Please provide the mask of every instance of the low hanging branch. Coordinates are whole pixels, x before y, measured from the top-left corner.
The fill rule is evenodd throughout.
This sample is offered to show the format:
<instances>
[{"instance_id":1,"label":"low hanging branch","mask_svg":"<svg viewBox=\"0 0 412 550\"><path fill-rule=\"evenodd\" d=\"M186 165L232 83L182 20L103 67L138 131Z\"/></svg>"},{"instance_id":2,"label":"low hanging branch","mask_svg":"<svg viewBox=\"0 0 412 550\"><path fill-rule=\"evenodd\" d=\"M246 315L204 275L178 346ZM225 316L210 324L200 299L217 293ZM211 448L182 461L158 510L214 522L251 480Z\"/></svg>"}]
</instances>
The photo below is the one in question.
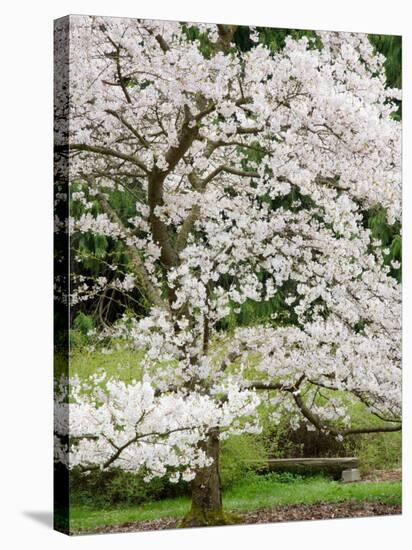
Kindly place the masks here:
<instances>
[{"instance_id":1,"label":"low hanging branch","mask_svg":"<svg viewBox=\"0 0 412 550\"><path fill-rule=\"evenodd\" d=\"M302 414L307 420L321 432L326 432L336 436L340 436L344 437L353 434L379 433L384 432L392 432L399 431L403 428L401 424L394 426L393 425L387 426L367 426L355 428L339 429L329 426L322 421L319 416L309 409L300 395L295 393L293 396L295 402Z\"/></svg>"}]
</instances>

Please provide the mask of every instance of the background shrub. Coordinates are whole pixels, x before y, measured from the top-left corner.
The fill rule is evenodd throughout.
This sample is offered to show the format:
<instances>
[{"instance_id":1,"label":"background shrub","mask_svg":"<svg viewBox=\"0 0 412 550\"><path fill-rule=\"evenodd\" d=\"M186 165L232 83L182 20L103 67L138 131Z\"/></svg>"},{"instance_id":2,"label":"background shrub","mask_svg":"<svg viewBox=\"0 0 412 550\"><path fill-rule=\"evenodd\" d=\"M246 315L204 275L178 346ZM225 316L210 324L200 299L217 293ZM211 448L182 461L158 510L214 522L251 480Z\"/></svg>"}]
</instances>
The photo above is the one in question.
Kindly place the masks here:
<instances>
[{"instance_id":1,"label":"background shrub","mask_svg":"<svg viewBox=\"0 0 412 550\"><path fill-rule=\"evenodd\" d=\"M82 473L77 469L73 469L70 473L71 504L91 504L98 506L114 505L118 504L134 506L140 505L150 501L188 494L188 484L182 481L176 484L170 482L163 478L155 478L149 482L144 481L144 475L140 473L127 472L119 469L113 469L105 471L94 471L87 474Z\"/></svg>"},{"instance_id":2,"label":"background shrub","mask_svg":"<svg viewBox=\"0 0 412 550\"><path fill-rule=\"evenodd\" d=\"M268 456L267 450L261 437L248 434L241 434L243 435L233 436L222 442L220 461L220 472L222 488L225 489L232 486L245 477L248 473L262 471L266 469Z\"/></svg>"}]
</instances>

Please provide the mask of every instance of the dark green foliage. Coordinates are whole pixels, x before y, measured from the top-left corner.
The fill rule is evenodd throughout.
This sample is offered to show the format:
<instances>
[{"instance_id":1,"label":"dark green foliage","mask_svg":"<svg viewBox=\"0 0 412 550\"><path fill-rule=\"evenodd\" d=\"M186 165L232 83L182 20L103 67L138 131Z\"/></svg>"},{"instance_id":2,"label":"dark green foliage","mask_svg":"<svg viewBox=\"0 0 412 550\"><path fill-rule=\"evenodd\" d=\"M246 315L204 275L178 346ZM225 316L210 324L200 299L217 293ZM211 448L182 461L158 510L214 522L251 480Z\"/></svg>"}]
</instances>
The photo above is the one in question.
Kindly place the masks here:
<instances>
[{"instance_id":1,"label":"dark green foliage","mask_svg":"<svg viewBox=\"0 0 412 550\"><path fill-rule=\"evenodd\" d=\"M70 485L71 505L86 504L101 506L122 504L131 506L138 505L155 500L174 497L188 493L188 484L184 482L174 484L163 478L155 478L149 482L145 482L143 475L116 469L104 471L96 471L85 474L75 469L70 472Z\"/></svg>"},{"instance_id":2,"label":"dark green foliage","mask_svg":"<svg viewBox=\"0 0 412 550\"><path fill-rule=\"evenodd\" d=\"M239 26L236 30L234 35L233 40L239 50L243 52L248 51L253 47L253 43L250 39L250 31L249 27L245 26Z\"/></svg>"},{"instance_id":3,"label":"dark green foliage","mask_svg":"<svg viewBox=\"0 0 412 550\"><path fill-rule=\"evenodd\" d=\"M82 334L87 335L89 331L93 329L94 327L94 320L90 316L83 314L85 313L80 312L76 317L74 320L73 325L74 329L79 330Z\"/></svg>"},{"instance_id":4,"label":"dark green foliage","mask_svg":"<svg viewBox=\"0 0 412 550\"><path fill-rule=\"evenodd\" d=\"M384 257L385 264L391 266L391 276L395 277L400 283L402 274L401 268L395 270L391 265L392 260L401 263L402 259L402 239L400 233L400 223L398 222L392 225L388 224L385 210L382 208L376 208L370 210L367 215L367 222L374 238L380 240L382 244L382 249L389 249L389 254Z\"/></svg>"},{"instance_id":5,"label":"dark green foliage","mask_svg":"<svg viewBox=\"0 0 412 550\"><path fill-rule=\"evenodd\" d=\"M93 286L93 281L98 277L105 277L109 282L116 277L122 278L123 274L130 271L130 256L126 246L119 240L93 233L74 233L70 240L71 250L71 272L74 276L79 275L85 278L86 283ZM127 295L118 291L113 291L110 296L103 294L98 294L89 300L80 302L72 306L72 327L78 331L78 327L73 325L73 318L77 318L80 313L91 318L95 326L113 322L129 309L140 316L146 312L147 305L143 303L141 294L137 289ZM125 222L136 215L136 199L142 196L142 190L138 181L124 183L124 187L110 191L110 202L119 217ZM102 213L100 205L89 192L89 185L77 183L72 186L71 193L83 191L87 200L92 203L92 207L88 212L94 216ZM87 213L81 201L71 200L70 205L71 216L78 218ZM72 343L76 345L78 338L74 334ZM117 271L113 271L110 266L117 265ZM80 263L76 261L77 256L81 259Z\"/></svg>"},{"instance_id":6,"label":"dark green foliage","mask_svg":"<svg viewBox=\"0 0 412 550\"><path fill-rule=\"evenodd\" d=\"M370 34L369 38L376 50L378 52L386 56L385 69L388 85L391 87L402 88L402 37L395 35Z\"/></svg>"},{"instance_id":7,"label":"dark green foliage","mask_svg":"<svg viewBox=\"0 0 412 550\"><path fill-rule=\"evenodd\" d=\"M95 326L95 322L92 316L84 314L83 312L79 312L75 318L72 324L73 328L69 330L70 345L72 350L77 349L81 349L88 345L90 341L89 331L93 330Z\"/></svg>"},{"instance_id":8,"label":"dark green foliage","mask_svg":"<svg viewBox=\"0 0 412 550\"><path fill-rule=\"evenodd\" d=\"M276 325L277 326L290 323L290 311L284 303L285 293L280 289L274 297L267 301L258 302L248 299L240 306L236 303L230 304L231 313L221 321L217 327L221 330L232 330L239 326L252 326L261 323ZM277 315L276 320L271 318L275 312Z\"/></svg>"},{"instance_id":9,"label":"dark green foliage","mask_svg":"<svg viewBox=\"0 0 412 550\"><path fill-rule=\"evenodd\" d=\"M311 39L309 43L309 48L320 48L321 44L320 40L315 31L296 29L277 29L265 27L259 29L259 34L260 42L267 46L273 53L282 50L285 45L285 41L288 36L296 40L305 37Z\"/></svg>"},{"instance_id":10,"label":"dark green foliage","mask_svg":"<svg viewBox=\"0 0 412 550\"><path fill-rule=\"evenodd\" d=\"M265 475L264 478L265 482L270 481L277 483L284 484L295 484L300 483L304 480L304 476L296 473L288 472L272 472Z\"/></svg>"},{"instance_id":11,"label":"dark green foliage","mask_svg":"<svg viewBox=\"0 0 412 550\"><path fill-rule=\"evenodd\" d=\"M200 45L199 48L205 58L209 59L213 52L213 46L210 41L206 32L201 32L198 27L194 26L188 26L185 22L183 25L183 31L186 35L190 41L198 40Z\"/></svg>"},{"instance_id":12,"label":"dark green foliage","mask_svg":"<svg viewBox=\"0 0 412 550\"><path fill-rule=\"evenodd\" d=\"M402 87L402 37L394 35L378 35L372 34L368 37L378 53L379 52L386 57L385 70L388 86L401 89ZM397 100L398 107L398 111L392 115L397 120L402 120L402 102Z\"/></svg>"},{"instance_id":13,"label":"dark green foliage","mask_svg":"<svg viewBox=\"0 0 412 550\"><path fill-rule=\"evenodd\" d=\"M295 29L279 29L268 27L258 27L257 30L259 34L259 42L263 44L267 47L274 53L279 51L284 48L286 36L290 36L295 39L299 39L305 36L313 40L311 42L309 47L313 48L321 46L321 43L315 31ZM237 28L234 37L234 42L240 51L248 51L252 48L254 44L250 37L250 28L245 26L241 26Z\"/></svg>"}]
</instances>

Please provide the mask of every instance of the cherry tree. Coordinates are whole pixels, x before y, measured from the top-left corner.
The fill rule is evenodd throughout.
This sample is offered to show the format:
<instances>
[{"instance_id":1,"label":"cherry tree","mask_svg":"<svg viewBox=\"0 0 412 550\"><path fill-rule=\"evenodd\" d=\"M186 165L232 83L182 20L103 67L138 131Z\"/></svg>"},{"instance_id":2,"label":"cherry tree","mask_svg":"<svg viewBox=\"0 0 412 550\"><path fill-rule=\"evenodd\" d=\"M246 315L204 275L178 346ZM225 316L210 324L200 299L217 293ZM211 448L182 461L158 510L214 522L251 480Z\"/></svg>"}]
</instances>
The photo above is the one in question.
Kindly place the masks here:
<instances>
[{"instance_id":1,"label":"cherry tree","mask_svg":"<svg viewBox=\"0 0 412 550\"><path fill-rule=\"evenodd\" d=\"M223 511L218 470L220 440L228 434L259 430L258 412L261 392L270 399L273 421L286 409L294 422L340 438L352 433L400 430L400 286L393 274L400 266L384 261L387 253L365 224L366 210L376 206L384 208L390 225L401 220L400 123L393 118L400 92L386 86L382 55L375 54L366 34L319 32L316 40L287 38L283 49L274 53L259 41L259 28L250 28L251 49L242 52L234 45L236 26L193 24L202 40L194 38L181 23L75 16L57 26L57 41L70 41L69 71L71 88L57 91L57 117L68 115L69 125L58 131L56 141L57 164L70 160L69 181L75 188L70 201L82 204L82 215L69 217L69 233L102 235L122 243L131 258L127 269L112 265L113 278L76 276L69 299L72 304L95 297L111 287L127 294L137 288L147 304L147 316L125 317L108 330L144 351L144 380L128 385L112 379L106 385L94 380L91 393L77 381L71 381L73 395L56 403L59 411L71 406L70 425L59 425L57 432L71 434L72 446L56 445L61 461L86 468L120 467L191 480L192 506L184 525L219 524L230 521ZM287 292L282 318L228 332L222 329L223 321L247 301L268 302L280 292ZM364 404L381 422L370 427L352 424L346 395ZM112 199L114 191L124 193L135 200L135 216L126 218ZM74 259L81 267L82 255L73 250ZM316 397L321 389L327 397L320 402ZM65 221L57 220L57 229L65 228Z\"/></svg>"}]
</instances>

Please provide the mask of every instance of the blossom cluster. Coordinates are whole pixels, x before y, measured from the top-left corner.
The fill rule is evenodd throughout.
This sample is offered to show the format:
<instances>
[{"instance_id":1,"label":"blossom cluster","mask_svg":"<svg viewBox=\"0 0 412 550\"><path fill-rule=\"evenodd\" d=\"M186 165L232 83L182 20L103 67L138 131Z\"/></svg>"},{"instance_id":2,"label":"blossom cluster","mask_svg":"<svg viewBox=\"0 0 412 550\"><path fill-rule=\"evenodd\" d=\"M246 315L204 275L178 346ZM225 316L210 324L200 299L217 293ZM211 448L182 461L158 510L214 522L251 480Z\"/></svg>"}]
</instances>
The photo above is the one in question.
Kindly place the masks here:
<instances>
[{"instance_id":1,"label":"blossom cluster","mask_svg":"<svg viewBox=\"0 0 412 550\"><path fill-rule=\"evenodd\" d=\"M210 465L210 459L199 444L209 429L219 429L224 436L241 431L255 431L260 428L256 417L257 397L251 392L229 384L225 389L224 400L197 392L184 393L178 392L159 394L149 379L127 383L111 379L105 380L104 372L82 382L77 378L71 378L70 385L62 379L56 392L55 407L55 456L57 460L66 464L69 468L80 467L85 470L112 468L144 472L146 479L158 476L169 475L173 481L178 481L181 477L187 481L193 478L196 468Z\"/></svg>"}]
</instances>

